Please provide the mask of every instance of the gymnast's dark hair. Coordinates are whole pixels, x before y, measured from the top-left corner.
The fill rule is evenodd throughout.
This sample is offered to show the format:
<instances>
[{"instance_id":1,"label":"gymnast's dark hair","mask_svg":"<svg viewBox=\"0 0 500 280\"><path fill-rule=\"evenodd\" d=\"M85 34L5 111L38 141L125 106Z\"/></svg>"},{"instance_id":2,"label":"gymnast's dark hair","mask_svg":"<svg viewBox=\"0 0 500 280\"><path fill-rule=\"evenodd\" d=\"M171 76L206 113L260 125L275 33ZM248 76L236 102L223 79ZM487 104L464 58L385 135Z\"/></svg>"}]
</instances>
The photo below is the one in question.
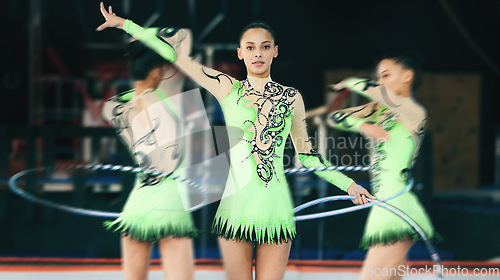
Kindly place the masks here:
<instances>
[{"instance_id":1,"label":"gymnast's dark hair","mask_svg":"<svg viewBox=\"0 0 500 280\"><path fill-rule=\"evenodd\" d=\"M129 70L133 80L145 80L149 74L152 70L161 66L167 62L166 60L139 41L132 41L127 46L126 56L129 61Z\"/></svg>"},{"instance_id":2,"label":"gymnast's dark hair","mask_svg":"<svg viewBox=\"0 0 500 280\"><path fill-rule=\"evenodd\" d=\"M244 33L250 29L259 28L261 28L268 31L271 34L276 46L276 36L273 30L266 22L257 20L258 21L254 21L244 27L241 31L239 37L239 41L237 42L241 42L242 36L243 38Z\"/></svg>"},{"instance_id":3,"label":"gymnast's dark hair","mask_svg":"<svg viewBox=\"0 0 500 280\"><path fill-rule=\"evenodd\" d=\"M412 90L415 95L415 92L418 88L421 82L422 77L422 73L421 60L417 54L409 52L400 52L396 53L391 53L384 56L381 60L386 59L393 59L405 69L413 70L414 74L412 84Z\"/></svg>"}]
</instances>

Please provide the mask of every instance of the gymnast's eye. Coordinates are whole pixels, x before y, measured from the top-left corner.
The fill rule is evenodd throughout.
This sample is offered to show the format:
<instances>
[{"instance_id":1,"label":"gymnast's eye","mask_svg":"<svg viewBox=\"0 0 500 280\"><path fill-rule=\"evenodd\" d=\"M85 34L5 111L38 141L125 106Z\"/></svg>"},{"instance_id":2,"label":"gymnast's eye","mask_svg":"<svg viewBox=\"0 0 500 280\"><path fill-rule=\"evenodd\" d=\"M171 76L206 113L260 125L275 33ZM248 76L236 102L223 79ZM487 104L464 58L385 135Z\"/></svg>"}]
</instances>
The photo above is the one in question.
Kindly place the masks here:
<instances>
[{"instance_id":1,"label":"gymnast's eye","mask_svg":"<svg viewBox=\"0 0 500 280\"><path fill-rule=\"evenodd\" d=\"M270 49L270 45L266 45L262 47L265 49Z\"/></svg>"},{"instance_id":2,"label":"gymnast's eye","mask_svg":"<svg viewBox=\"0 0 500 280\"><path fill-rule=\"evenodd\" d=\"M248 51L249 50L253 50L255 48L252 46L247 46Z\"/></svg>"}]
</instances>

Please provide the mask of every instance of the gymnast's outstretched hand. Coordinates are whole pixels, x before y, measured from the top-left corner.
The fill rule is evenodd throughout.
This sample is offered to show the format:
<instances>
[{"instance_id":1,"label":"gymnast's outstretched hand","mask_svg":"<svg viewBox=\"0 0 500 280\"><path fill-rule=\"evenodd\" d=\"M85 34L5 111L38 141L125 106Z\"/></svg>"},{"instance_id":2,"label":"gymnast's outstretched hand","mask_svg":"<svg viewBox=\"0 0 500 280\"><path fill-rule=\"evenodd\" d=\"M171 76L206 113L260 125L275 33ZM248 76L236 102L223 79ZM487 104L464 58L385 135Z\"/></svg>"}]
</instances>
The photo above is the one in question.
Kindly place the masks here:
<instances>
[{"instance_id":1,"label":"gymnast's outstretched hand","mask_svg":"<svg viewBox=\"0 0 500 280\"><path fill-rule=\"evenodd\" d=\"M102 14L106 21L95 30L100 31L101 31L109 27L111 28L114 27L121 29L122 29L125 19L117 16L116 15L112 10L112 8L110 5L108 12L105 8L103 2L101 2L100 5L100 10Z\"/></svg>"},{"instance_id":2,"label":"gymnast's outstretched hand","mask_svg":"<svg viewBox=\"0 0 500 280\"><path fill-rule=\"evenodd\" d=\"M368 198L373 199L377 199L369 193L366 189L359 185L355 183L352 183L349 187L347 191L349 195L353 195L354 196L353 203L356 204L363 204L368 203L367 197Z\"/></svg>"}]
</instances>

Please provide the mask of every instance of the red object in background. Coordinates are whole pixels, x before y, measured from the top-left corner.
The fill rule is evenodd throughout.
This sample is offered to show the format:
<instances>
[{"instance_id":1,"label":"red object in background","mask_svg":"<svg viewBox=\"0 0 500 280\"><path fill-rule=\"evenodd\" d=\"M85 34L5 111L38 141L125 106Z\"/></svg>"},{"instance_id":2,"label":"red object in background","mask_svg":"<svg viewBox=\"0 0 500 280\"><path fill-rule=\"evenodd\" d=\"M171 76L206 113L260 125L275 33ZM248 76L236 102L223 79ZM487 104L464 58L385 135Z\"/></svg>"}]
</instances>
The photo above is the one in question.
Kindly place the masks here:
<instances>
[{"instance_id":1,"label":"red object in background","mask_svg":"<svg viewBox=\"0 0 500 280\"><path fill-rule=\"evenodd\" d=\"M326 113L328 114L337 110L341 108L341 107L348 95L351 91L349 89L345 89L335 98L330 103L327 108L327 112Z\"/></svg>"},{"instance_id":2,"label":"red object in background","mask_svg":"<svg viewBox=\"0 0 500 280\"><path fill-rule=\"evenodd\" d=\"M129 79L130 77L128 66L128 63L125 61L114 61L112 62L101 62L92 66L91 68L96 70L97 76L102 82L107 82L111 80L122 79Z\"/></svg>"},{"instance_id":3,"label":"red object in background","mask_svg":"<svg viewBox=\"0 0 500 280\"><path fill-rule=\"evenodd\" d=\"M20 155L25 153L26 147L26 143L25 139L15 138L16 139L12 139L12 153L15 155Z\"/></svg>"}]
</instances>

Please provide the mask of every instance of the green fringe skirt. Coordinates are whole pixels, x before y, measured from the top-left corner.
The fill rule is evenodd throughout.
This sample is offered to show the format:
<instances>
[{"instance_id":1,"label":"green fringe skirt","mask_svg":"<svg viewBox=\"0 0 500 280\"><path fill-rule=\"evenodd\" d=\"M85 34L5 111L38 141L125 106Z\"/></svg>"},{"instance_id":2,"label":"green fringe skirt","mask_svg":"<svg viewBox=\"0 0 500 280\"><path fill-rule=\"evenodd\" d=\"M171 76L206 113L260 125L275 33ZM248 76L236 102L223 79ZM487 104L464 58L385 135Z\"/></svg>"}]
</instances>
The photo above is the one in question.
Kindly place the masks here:
<instances>
[{"instance_id":1,"label":"green fringe skirt","mask_svg":"<svg viewBox=\"0 0 500 280\"><path fill-rule=\"evenodd\" d=\"M260 244L266 243L270 244L275 243L290 242L296 237L296 229L293 211L293 205L291 195L284 175L280 181L275 180L271 181L267 186L259 180L250 180L243 187L238 189L233 185L226 186L224 197L222 198L212 226L212 233L230 240L244 240Z\"/></svg>"},{"instance_id":2,"label":"green fringe skirt","mask_svg":"<svg viewBox=\"0 0 500 280\"><path fill-rule=\"evenodd\" d=\"M189 198L185 194L185 187L173 180L166 179L155 185L143 185L140 180L136 180L135 186L130 194L121 214L120 217L113 221L105 221L105 227L119 231L135 240L150 242L154 243L163 238L170 237L180 238L185 237L197 237L197 230L194 226L193 220L190 212L185 210L183 201Z\"/></svg>"},{"instance_id":3,"label":"green fringe skirt","mask_svg":"<svg viewBox=\"0 0 500 280\"><path fill-rule=\"evenodd\" d=\"M393 244L408 239L416 241L422 238L410 224L394 213L386 209L379 206L373 206L370 210L364 234L360 246L365 249L375 245L384 245ZM414 193L410 191L396 198L385 202L403 212L413 220L422 229L429 239L434 238L434 229L428 216L423 207ZM390 192L385 191L374 194L377 198L382 199L391 196ZM399 189L404 188L404 184L400 184Z\"/></svg>"}]
</instances>

